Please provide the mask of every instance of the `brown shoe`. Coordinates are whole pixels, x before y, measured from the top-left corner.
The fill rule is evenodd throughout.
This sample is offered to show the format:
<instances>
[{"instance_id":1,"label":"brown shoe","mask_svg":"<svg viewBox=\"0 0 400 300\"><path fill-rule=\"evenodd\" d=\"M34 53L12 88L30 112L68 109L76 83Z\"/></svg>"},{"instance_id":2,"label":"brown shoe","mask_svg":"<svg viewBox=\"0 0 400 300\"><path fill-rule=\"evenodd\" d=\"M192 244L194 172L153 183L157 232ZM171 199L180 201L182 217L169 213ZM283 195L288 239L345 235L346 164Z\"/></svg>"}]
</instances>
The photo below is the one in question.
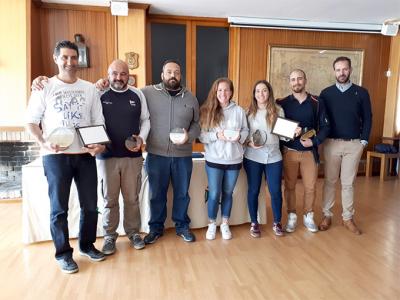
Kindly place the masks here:
<instances>
[{"instance_id":1,"label":"brown shoe","mask_svg":"<svg viewBox=\"0 0 400 300\"><path fill-rule=\"evenodd\" d=\"M354 219L349 219L351 220L343 220L343 226L347 229L353 233L360 236L361 232L356 225L353 220Z\"/></svg>"},{"instance_id":2,"label":"brown shoe","mask_svg":"<svg viewBox=\"0 0 400 300\"><path fill-rule=\"evenodd\" d=\"M325 231L329 229L331 225L332 221L331 222L331 217L326 216L325 215L323 219L317 228L321 231Z\"/></svg>"}]
</instances>

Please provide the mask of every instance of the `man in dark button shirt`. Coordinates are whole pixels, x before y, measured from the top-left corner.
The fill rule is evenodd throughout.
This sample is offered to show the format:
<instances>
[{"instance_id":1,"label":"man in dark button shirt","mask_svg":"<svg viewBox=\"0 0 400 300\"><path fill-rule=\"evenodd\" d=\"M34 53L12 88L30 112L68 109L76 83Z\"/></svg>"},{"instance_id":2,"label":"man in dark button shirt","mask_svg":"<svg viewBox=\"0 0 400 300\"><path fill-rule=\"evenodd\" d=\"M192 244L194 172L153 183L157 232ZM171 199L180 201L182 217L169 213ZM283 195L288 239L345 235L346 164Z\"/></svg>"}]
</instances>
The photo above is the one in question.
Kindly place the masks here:
<instances>
[{"instance_id":1,"label":"man in dark button shirt","mask_svg":"<svg viewBox=\"0 0 400 300\"><path fill-rule=\"evenodd\" d=\"M306 86L307 80L305 72L299 69L295 69L289 75L289 83L293 92L294 93L277 102L282 106L286 118L298 121L303 132L311 130L316 130L316 135L309 138L303 138L297 137L293 140L283 142L283 156L285 191L285 198L287 203L288 221L286 227L286 232L293 232L297 226L296 203L296 193L295 189L299 171L302 177L304 187L303 222L306 228L312 232L317 232L318 228L314 221L314 214L313 210L316 191L315 191L319 160L318 155L318 147L324 140L327 136L329 131L329 124L325 114L324 106L317 98L306 92Z\"/></svg>"},{"instance_id":2,"label":"man in dark button shirt","mask_svg":"<svg viewBox=\"0 0 400 300\"><path fill-rule=\"evenodd\" d=\"M347 229L356 234L361 234L353 219L354 212L353 201L353 188L358 169L359 161L362 155L364 147L367 146L372 124L372 116L370 98L367 90L350 82L350 76L352 71L351 60L347 57L337 57L333 63L333 67L337 83L321 91L320 99L324 100L326 111L331 124L331 129L329 137L324 145L325 179L323 197L323 206L322 206L324 217L318 228L322 231L329 229L333 214L331 210L335 201L335 184L340 176L342 190L341 194L343 213L342 211L343 224Z\"/></svg>"},{"instance_id":3,"label":"man in dark button shirt","mask_svg":"<svg viewBox=\"0 0 400 300\"><path fill-rule=\"evenodd\" d=\"M113 254L116 248L117 230L120 219L119 198L120 190L123 196L124 208L124 230L132 246L136 249L143 249L145 245L139 233L141 222L139 206L139 194L141 186L141 174L143 161L141 149L142 144L147 138L150 128L149 114L145 97L139 89L128 86L129 70L127 64L121 60L115 60L110 65L108 71L108 77L110 89L101 96L101 100L107 131L112 144L107 145L106 151L97 156L97 165L104 203L103 221L104 237L103 253L107 255ZM134 137L137 145L128 149L125 145L125 140L129 137Z\"/></svg>"}]
</instances>

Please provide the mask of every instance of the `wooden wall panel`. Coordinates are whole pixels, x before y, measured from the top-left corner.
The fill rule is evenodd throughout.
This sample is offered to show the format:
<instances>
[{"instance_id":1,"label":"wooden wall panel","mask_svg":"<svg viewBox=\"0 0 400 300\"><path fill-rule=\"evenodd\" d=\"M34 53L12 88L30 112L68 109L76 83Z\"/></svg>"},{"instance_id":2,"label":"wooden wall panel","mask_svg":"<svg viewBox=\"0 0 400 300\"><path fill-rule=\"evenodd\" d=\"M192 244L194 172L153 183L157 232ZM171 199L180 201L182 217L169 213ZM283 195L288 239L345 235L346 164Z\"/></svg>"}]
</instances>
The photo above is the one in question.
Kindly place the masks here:
<instances>
[{"instance_id":1,"label":"wooden wall panel","mask_svg":"<svg viewBox=\"0 0 400 300\"><path fill-rule=\"evenodd\" d=\"M40 75L44 73L42 58L42 49L41 34L40 9L37 4L32 3L31 7L30 30L31 30L30 35L30 53L31 69L29 83L33 79Z\"/></svg>"},{"instance_id":2,"label":"wooden wall panel","mask_svg":"<svg viewBox=\"0 0 400 300\"><path fill-rule=\"evenodd\" d=\"M146 37L146 9L129 9L129 13L127 17L118 17L117 21L118 43L118 59L126 60L125 54L129 52L134 52L139 54L139 65L137 69L130 70L130 74L135 74L137 77L137 87L141 88L146 85Z\"/></svg>"},{"instance_id":3,"label":"wooden wall panel","mask_svg":"<svg viewBox=\"0 0 400 300\"><path fill-rule=\"evenodd\" d=\"M391 38L390 60L389 64L389 68L391 71L391 75L388 81L386 103L384 122L384 126L383 135L387 137L392 137L400 135L400 126L398 126L399 122L400 115L397 117L397 112L399 108L400 104L400 33L396 36Z\"/></svg>"},{"instance_id":4,"label":"wooden wall panel","mask_svg":"<svg viewBox=\"0 0 400 300\"><path fill-rule=\"evenodd\" d=\"M42 53L41 51L42 66L41 70L44 75L51 76L57 73L57 68L52 59L52 53L56 42L65 39L74 41L74 34L79 33L84 36L85 42L89 49L90 67L80 69L79 76L81 78L93 82L106 75L108 66L116 56L115 18L108 11L74 10L63 8L44 8L40 8L41 36Z\"/></svg>"},{"instance_id":5,"label":"wooden wall panel","mask_svg":"<svg viewBox=\"0 0 400 300\"><path fill-rule=\"evenodd\" d=\"M371 135L370 148L374 143L379 143L383 130L387 80L385 73L388 67L390 44L390 38L381 35L373 34L347 33L319 32L305 31L240 28L240 58L238 72L239 72L238 99L241 106L247 107L250 101L253 83L260 79L266 78L267 71L268 49L271 45L312 47L320 47L344 49L364 49L363 86L368 89L372 100L373 116L373 127Z\"/></svg>"},{"instance_id":6,"label":"wooden wall panel","mask_svg":"<svg viewBox=\"0 0 400 300\"><path fill-rule=\"evenodd\" d=\"M18 1L0 1L0 36L2 40L2 44L0 48L0 126L19 126L24 125L24 116L23 111L25 110L27 101L27 87L29 64L29 59L27 52L29 40L27 27L29 27L28 19L30 12L30 3L27 1L20 0Z\"/></svg>"}]
</instances>

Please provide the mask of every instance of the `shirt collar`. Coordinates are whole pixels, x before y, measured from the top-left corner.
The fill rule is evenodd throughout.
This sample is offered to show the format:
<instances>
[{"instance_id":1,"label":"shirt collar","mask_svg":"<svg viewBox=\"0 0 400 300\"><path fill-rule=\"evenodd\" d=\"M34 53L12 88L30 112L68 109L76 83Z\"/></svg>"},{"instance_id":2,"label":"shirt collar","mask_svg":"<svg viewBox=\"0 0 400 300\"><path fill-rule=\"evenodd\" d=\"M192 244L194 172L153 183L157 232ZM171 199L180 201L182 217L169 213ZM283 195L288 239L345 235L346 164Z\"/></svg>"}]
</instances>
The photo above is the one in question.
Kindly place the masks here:
<instances>
[{"instance_id":1,"label":"shirt collar","mask_svg":"<svg viewBox=\"0 0 400 300\"><path fill-rule=\"evenodd\" d=\"M336 86L342 93L346 91L352 86L352 83L349 79L349 81L343 84L336 82Z\"/></svg>"}]
</instances>

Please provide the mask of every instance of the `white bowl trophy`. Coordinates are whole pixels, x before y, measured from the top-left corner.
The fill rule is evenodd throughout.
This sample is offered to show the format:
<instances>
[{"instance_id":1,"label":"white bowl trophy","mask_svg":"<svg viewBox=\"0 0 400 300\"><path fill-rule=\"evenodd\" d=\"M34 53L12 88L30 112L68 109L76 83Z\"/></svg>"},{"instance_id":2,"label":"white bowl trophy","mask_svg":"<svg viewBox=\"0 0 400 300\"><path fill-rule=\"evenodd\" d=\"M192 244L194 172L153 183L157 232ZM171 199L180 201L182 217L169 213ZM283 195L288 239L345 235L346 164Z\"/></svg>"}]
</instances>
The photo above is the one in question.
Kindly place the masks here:
<instances>
[{"instance_id":1,"label":"white bowl trophy","mask_svg":"<svg viewBox=\"0 0 400 300\"><path fill-rule=\"evenodd\" d=\"M172 129L169 135L170 140L174 143L182 143L184 141L185 137L185 133L183 129L184 128L175 128L173 129Z\"/></svg>"},{"instance_id":2,"label":"white bowl trophy","mask_svg":"<svg viewBox=\"0 0 400 300\"><path fill-rule=\"evenodd\" d=\"M260 130L258 129L252 134L251 138L254 145L254 146L259 147L263 146L266 143L267 139L267 134L264 130Z\"/></svg>"},{"instance_id":3,"label":"white bowl trophy","mask_svg":"<svg viewBox=\"0 0 400 300\"><path fill-rule=\"evenodd\" d=\"M138 144L137 139L136 137L131 136L129 137L125 140L125 146L128 150L133 151L133 149L137 147Z\"/></svg>"},{"instance_id":4,"label":"white bowl trophy","mask_svg":"<svg viewBox=\"0 0 400 300\"><path fill-rule=\"evenodd\" d=\"M224 135L226 139L230 141L234 141L237 140L240 134L239 130L228 129L224 129L223 132Z\"/></svg>"},{"instance_id":5,"label":"white bowl trophy","mask_svg":"<svg viewBox=\"0 0 400 300\"><path fill-rule=\"evenodd\" d=\"M63 148L68 148L73 142L75 135L75 129L72 127L59 127L55 129L54 129L47 138L47 141L51 143L59 146Z\"/></svg>"}]
</instances>

